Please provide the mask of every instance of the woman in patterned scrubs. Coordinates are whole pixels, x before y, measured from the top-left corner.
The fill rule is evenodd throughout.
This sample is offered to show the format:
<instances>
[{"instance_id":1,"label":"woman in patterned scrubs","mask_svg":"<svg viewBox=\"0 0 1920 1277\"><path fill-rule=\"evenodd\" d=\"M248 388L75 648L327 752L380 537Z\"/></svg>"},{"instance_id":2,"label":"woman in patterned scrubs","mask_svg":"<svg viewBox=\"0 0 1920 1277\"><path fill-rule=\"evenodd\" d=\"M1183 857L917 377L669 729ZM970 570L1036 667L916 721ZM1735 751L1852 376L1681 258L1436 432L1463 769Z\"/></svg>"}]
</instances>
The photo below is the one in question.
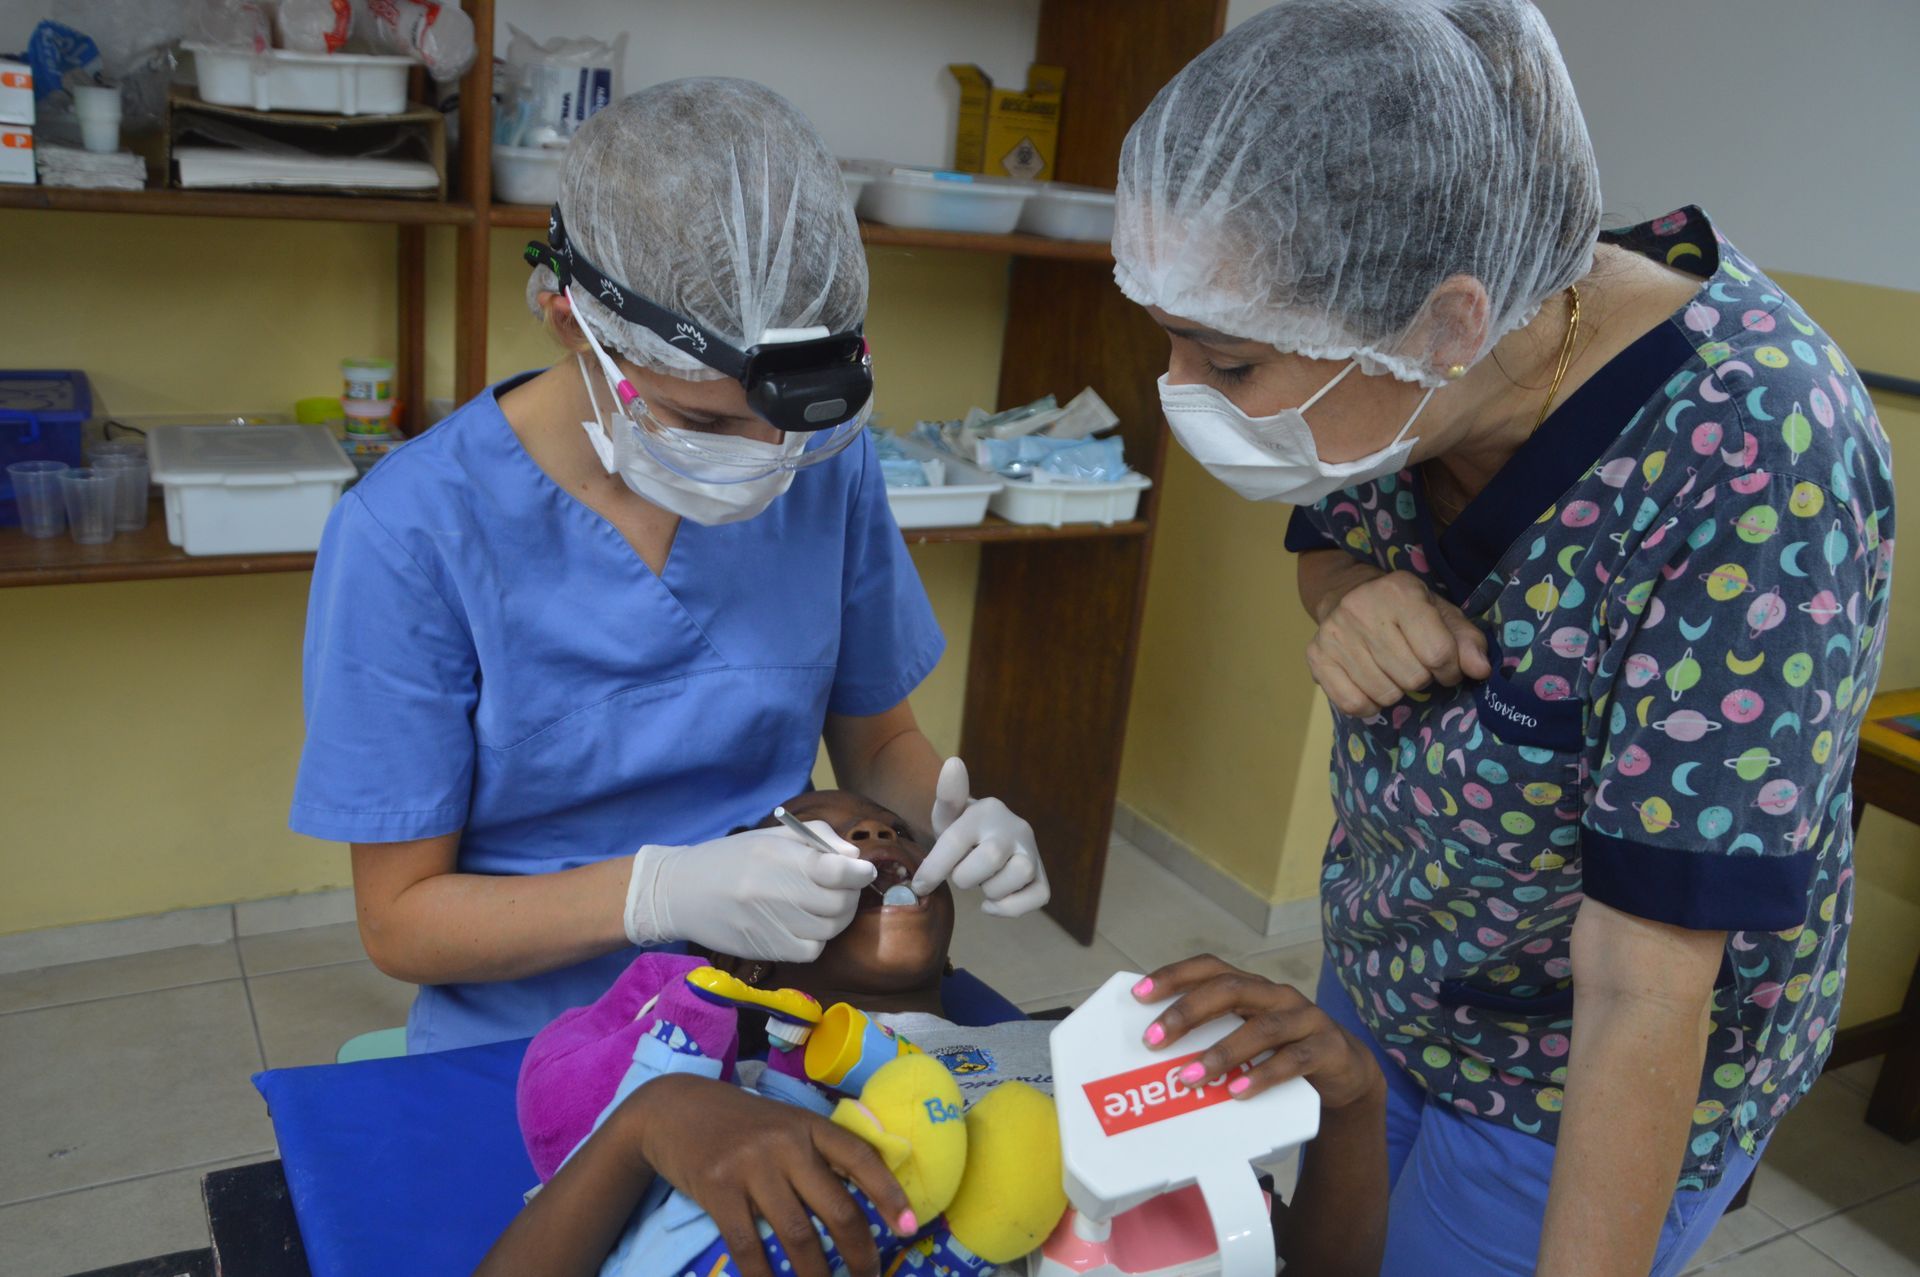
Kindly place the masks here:
<instances>
[{"instance_id":1,"label":"woman in patterned scrubs","mask_svg":"<svg viewBox=\"0 0 1920 1277\"><path fill-rule=\"evenodd\" d=\"M1603 234L1591 149L1551 33L1525 0L1284 0L1217 43L1169 85L1131 132L1121 166L1116 279L1172 336L1162 400L1177 439L1243 496L1297 504L1286 538L1316 630L1306 660L1334 707L1333 829L1321 892L1328 959L1318 1001L1374 1046L1389 1078L1392 1199L1385 1273L1671 1274L1682 1271L1830 1051L1844 979L1852 887L1849 783L1860 722L1880 669L1894 532L1888 444L1862 383L1837 345L1696 206Z\"/></svg>"}]
</instances>

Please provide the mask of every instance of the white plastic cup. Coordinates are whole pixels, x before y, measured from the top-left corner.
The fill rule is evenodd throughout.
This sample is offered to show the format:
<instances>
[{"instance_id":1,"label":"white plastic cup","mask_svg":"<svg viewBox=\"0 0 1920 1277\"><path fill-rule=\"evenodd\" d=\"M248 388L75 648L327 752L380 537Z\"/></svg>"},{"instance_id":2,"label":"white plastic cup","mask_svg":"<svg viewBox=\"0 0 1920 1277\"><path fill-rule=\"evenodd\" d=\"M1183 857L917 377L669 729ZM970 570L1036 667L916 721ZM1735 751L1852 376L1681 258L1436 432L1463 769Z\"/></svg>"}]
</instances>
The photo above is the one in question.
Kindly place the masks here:
<instances>
[{"instance_id":1,"label":"white plastic cup","mask_svg":"<svg viewBox=\"0 0 1920 1277\"><path fill-rule=\"evenodd\" d=\"M115 531L135 531L144 528L148 522L150 487L148 459L142 444L138 453L118 452L94 456L94 467L103 473L112 475L116 481L115 506Z\"/></svg>"},{"instance_id":2,"label":"white plastic cup","mask_svg":"<svg viewBox=\"0 0 1920 1277\"><path fill-rule=\"evenodd\" d=\"M120 90L117 86L75 85L71 89L75 113L81 127L83 146L91 153L118 153L122 113Z\"/></svg>"},{"instance_id":3,"label":"white plastic cup","mask_svg":"<svg viewBox=\"0 0 1920 1277\"><path fill-rule=\"evenodd\" d=\"M70 468L66 462L51 460L29 460L10 464L6 470L14 491L22 531L28 538L56 538L66 527L66 515L59 476Z\"/></svg>"},{"instance_id":4,"label":"white plastic cup","mask_svg":"<svg viewBox=\"0 0 1920 1277\"><path fill-rule=\"evenodd\" d=\"M60 474L69 532L74 542L81 544L105 544L114 538L119 480L112 472L90 468L66 470Z\"/></svg>"}]
</instances>

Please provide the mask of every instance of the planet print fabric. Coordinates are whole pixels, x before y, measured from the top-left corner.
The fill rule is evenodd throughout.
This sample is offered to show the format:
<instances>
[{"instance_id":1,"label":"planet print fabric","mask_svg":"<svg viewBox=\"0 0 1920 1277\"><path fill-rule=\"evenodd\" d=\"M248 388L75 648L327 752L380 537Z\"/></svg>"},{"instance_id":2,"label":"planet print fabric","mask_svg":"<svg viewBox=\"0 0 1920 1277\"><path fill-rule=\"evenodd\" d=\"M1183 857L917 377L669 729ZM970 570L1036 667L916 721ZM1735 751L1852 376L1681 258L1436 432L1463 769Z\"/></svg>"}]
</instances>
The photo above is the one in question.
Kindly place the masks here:
<instances>
[{"instance_id":1,"label":"planet print fabric","mask_svg":"<svg viewBox=\"0 0 1920 1277\"><path fill-rule=\"evenodd\" d=\"M1712 1029L1680 1187L1717 1183L1730 1145L1751 1152L1817 1077L1831 1046L1845 975L1853 880L1849 787L1858 735L1882 664L1895 515L1887 438L1864 386L1835 342L1692 206L1602 239L1699 277L1697 296L1572 394L1451 526L1437 537L1419 476L1411 470L1335 494L1294 516L1290 548L1338 548L1384 569L1413 572L1484 627L1495 669L1486 682L1419 693L1365 721L1336 713L1332 785L1338 819L1324 863L1322 902L1329 955L1341 982L1386 1051L1440 1102L1549 1140L1555 1137L1575 1019L1569 932L1584 899L1677 926L1730 933L1712 1003Z\"/></svg>"}]
</instances>

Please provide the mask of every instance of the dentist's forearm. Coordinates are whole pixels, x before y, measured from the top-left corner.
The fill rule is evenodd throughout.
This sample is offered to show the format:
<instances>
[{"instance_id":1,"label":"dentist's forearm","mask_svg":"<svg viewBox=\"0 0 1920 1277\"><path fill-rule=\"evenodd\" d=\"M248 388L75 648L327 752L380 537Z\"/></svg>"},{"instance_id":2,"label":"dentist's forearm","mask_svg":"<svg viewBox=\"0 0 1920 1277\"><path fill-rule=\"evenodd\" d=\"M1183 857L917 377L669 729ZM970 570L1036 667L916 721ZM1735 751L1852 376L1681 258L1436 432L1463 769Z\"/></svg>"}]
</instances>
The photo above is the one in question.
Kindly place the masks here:
<instances>
[{"instance_id":1,"label":"dentist's forearm","mask_svg":"<svg viewBox=\"0 0 1920 1277\"><path fill-rule=\"evenodd\" d=\"M1381 569L1360 561L1343 550L1323 549L1302 552L1296 556L1297 589L1304 608L1316 623L1323 621L1342 596L1355 587L1386 575Z\"/></svg>"},{"instance_id":2,"label":"dentist's forearm","mask_svg":"<svg viewBox=\"0 0 1920 1277\"><path fill-rule=\"evenodd\" d=\"M558 872L515 876L462 873L456 870L458 834L406 843L354 844L352 855L356 908L363 943L376 968L397 979L419 984L516 980L571 966L625 946L623 908L633 860L626 856Z\"/></svg>"}]
</instances>

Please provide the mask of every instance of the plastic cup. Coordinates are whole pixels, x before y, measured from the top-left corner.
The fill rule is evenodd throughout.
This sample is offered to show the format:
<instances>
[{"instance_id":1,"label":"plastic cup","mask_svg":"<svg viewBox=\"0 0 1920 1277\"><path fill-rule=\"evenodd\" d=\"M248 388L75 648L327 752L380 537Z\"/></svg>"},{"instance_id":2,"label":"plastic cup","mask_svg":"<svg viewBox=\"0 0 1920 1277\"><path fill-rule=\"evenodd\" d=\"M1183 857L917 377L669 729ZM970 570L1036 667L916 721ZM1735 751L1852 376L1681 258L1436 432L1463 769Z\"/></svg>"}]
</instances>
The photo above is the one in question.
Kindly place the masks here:
<instances>
[{"instance_id":1,"label":"plastic cup","mask_svg":"<svg viewBox=\"0 0 1920 1277\"><path fill-rule=\"evenodd\" d=\"M53 460L29 460L10 464L6 470L15 494L21 529L26 536L36 538L56 538L66 527L66 517L59 476L70 469L67 463Z\"/></svg>"},{"instance_id":2,"label":"plastic cup","mask_svg":"<svg viewBox=\"0 0 1920 1277\"><path fill-rule=\"evenodd\" d=\"M112 472L92 468L67 469L60 476L67 515L68 529L73 540L79 544L101 544L111 541L115 535L116 499L120 481Z\"/></svg>"},{"instance_id":3,"label":"plastic cup","mask_svg":"<svg viewBox=\"0 0 1920 1277\"><path fill-rule=\"evenodd\" d=\"M149 510L149 464L143 444L137 454L119 452L95 456L94 467L102 472L113 476L117 484L115 496L115 527L117 531L134 531L146 527Z\"/></svg>"},{"instance_id":4,"label":"plastic cup","mask_svg":"<svg viewBox=\"0 0 1920 1277\"><path fill-rule=\"evenodd\" d=\"M80 123L83 145L88 152L118 153L122 113L120 90L115 86L75 85L70 89L76 117Z\"/></svg>"}]
</instances>

